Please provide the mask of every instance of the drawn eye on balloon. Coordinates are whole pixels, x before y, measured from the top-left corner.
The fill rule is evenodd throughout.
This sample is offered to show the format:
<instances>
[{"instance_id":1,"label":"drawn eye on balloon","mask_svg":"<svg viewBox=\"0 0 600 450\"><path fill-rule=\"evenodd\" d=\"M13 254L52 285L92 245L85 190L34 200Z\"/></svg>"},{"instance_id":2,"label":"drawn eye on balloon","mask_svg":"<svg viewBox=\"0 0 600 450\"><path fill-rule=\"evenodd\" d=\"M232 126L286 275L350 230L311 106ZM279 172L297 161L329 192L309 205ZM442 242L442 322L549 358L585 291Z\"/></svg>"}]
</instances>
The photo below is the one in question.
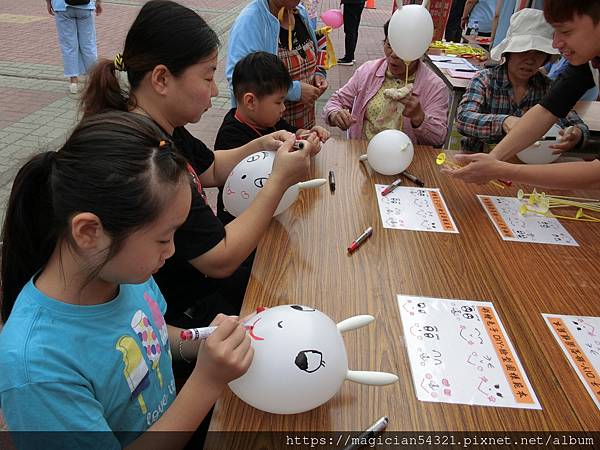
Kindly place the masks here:
<instances>
[{"instance_id":1,"label":"drawn eye on balloon","mask_svg":"<svg viewBox=\"0 0 600 450\"><path fill-rule=\"evenodd\" d=\"M302 305L291 305L290 307L295 310L305 312L315 312L316 310L312 308L307 307Z\"/></svg>"},{"instance_id":2,"label":"drawn eye on balloon","mask_svg":"<svg viewBox=\"0 0 600 450\"><path fill-rule=\"evenodd\" d=\"M299 369L308 373L312 373L316 372L320 368L325 366L325 361L323 360L323 356L321 352L317 350L305 350L298 353L295 359L295 364Z\"/></svg>"},{"instance_id":3,"label":"drawn eye on balloon","mask_svg":"<svg viewBox=\"0 0 600 450\"><path fill-rule=\"evenodd\" d=\"M257 188L262 189L264 185L268 179L268 177L259 177L261 178L257 178L254 180L254 184Z\"/></svg>"},{"instance_id":4,"label":"drawn eye on balloon","mask_svg":"<svg viewBox=\"0 0 600 450\"><path fill-rule=\"evenodd\" d=\"M269 157L269 153L265 151L263 151L261 152L263 159L267 159L265 158Z\"/></svg>"},{"instance_id":5,"label":"drawn eye on balloon","mask_svg":"<svg viewBox=\"0 0 600 450\"><path fill-rule=\"evenodd\" d=\"M260 155L258 154L254 154L247 158L246 162L251 163L249 162L254 162L260 159ZM264 155L263 158L264 160Z\"/></svg>"}]
</instances>

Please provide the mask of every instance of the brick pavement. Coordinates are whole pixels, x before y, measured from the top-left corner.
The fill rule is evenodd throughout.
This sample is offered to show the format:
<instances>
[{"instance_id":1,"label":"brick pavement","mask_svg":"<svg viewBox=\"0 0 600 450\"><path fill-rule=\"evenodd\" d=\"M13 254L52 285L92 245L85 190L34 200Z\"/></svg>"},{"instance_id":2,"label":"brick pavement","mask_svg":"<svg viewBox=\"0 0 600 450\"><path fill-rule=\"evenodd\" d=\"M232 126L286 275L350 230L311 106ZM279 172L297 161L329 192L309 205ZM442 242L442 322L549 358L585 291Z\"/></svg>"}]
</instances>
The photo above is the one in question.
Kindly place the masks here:
<instances>
[{"instance_id":1,"label":"brick pavement","mask_svg":"<svg viewBox=\"0 0 600 450\"><path fill-rule=\"evenodd\" d=\"M20 0L0 3L0 220L4 219L4 212L14 176L19 167L35 152L58 148L77 121L77 96L68 94L68 81L63 77L62 62L53 18L47 12L45 4L42 0ZM196 11L218 32L222 44L216 77L220 93L213 101L213 105L198 124L188 125L192 132L211 146L223 117L229 108L229 98L224 72L229 28L246 2L242 0L178 0ZM377 0L378 9L363 11L359 41L356 53L357 65L353 67L333 67L328 76L330 89L317 103L318 112L333 91L345 83L357 66L368 60L382 56L382 26L391 11L391 0ZM121 50L128 28L145 0L103 0L104 11L96 20L98 50L100 57L112 58ZM333 30L332 39L339 54L343 52L343 30ZM339 7L337 0L322 0L321 11ZM3 428L0 410L0 430Z\"/></svg>"}]
</instances>

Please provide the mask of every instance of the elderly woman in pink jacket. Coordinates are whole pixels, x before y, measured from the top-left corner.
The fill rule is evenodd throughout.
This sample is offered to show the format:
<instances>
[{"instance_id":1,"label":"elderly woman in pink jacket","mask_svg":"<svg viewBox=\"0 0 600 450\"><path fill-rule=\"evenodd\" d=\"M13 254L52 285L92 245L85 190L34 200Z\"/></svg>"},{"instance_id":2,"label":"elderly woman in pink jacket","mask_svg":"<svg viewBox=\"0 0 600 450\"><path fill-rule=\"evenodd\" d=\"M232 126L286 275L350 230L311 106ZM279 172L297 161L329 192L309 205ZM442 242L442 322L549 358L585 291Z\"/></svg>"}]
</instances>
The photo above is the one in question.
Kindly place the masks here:
<instances>
[{"instance_id":1,"label":"elderly woman in pink jacket","mask_svg":"<svg viewBox=\"0 0 600 450\"><path fill-rule=\"evenodd\" d=\"M358 68L350 80L341 88L333 94L324 107L324 118L328 124L347 131L350 139L370 139L380 131L391 128L400 129L416 144L442 146L446 134L449 93L443 81L423 63L419 60L411 62L408 67L408 83L406 83L406 64L395 55L388 41L388 21L384 26L384 58L367 62Z\"/></svg>"}]
</instances>

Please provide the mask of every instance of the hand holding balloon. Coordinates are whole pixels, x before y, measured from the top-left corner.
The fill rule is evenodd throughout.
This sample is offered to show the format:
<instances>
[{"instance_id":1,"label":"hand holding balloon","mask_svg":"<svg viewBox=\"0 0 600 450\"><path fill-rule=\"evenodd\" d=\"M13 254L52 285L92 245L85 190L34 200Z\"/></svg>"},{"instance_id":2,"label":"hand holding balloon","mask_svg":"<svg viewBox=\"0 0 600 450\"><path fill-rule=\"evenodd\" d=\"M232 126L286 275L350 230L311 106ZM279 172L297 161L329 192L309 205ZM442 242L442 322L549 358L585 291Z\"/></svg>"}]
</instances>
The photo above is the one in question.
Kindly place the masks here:
<instances>
[{"instance_id":1,"label":"hand holding balloon","mask_svg":"<svg viewBox=\"0 0 600 450\"><path fill-rule=\"evenodd\" d=\"M254 353L250 340L243 325L236 317L219 314L212 322L217 328L199 347L198 355L193 373L202 383L217 389L223 389L229 382L242 376L248 369L252 361Z\"/></svg>"},{"instance_id":2,"label":"hand holding balloon","mask_svg":"<svg viewBox=\"0 0 600 450\"><path fill-rule=\"evenodd\" d=\"M275 151L287 140L294 136L293 133L284 130L280 130L263 136L257 139L260 143L260 147L266 150L270 150Z\"/></svg>"},{"instance_id":3,"label":"hand holding balloon","mask_svg":"<svg viewBox=\"0 0 600 450\"><path fill-rule=\"evenodd\" d=\"M411 120L411 125L417 129L423 122L425 118L425 115L421 105L417 94L412 93L400 100L405 106L403 113L403 115Z\"/></svg>"}]
</instances>

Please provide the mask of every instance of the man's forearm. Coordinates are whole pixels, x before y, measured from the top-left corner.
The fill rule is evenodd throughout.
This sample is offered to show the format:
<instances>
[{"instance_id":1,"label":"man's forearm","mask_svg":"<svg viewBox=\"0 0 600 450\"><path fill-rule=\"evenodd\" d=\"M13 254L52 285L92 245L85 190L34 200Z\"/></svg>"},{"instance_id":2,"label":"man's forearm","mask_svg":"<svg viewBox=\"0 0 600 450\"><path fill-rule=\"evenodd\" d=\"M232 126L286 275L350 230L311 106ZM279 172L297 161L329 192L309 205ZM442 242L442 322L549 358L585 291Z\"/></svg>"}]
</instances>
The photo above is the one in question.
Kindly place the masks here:
<instances>
[{"instance_id":1,"label":"man's forearm","mask_svg":"<svg viewBox=\"0 0 600 450\"><path fill-rule=\"evenodd\" d=\"M489 153L499 160L505 160L531 145L542 137L558 119L558 118L540 105L536 105L527 112L505 138Z\"/></svg>"}]
</instances>

